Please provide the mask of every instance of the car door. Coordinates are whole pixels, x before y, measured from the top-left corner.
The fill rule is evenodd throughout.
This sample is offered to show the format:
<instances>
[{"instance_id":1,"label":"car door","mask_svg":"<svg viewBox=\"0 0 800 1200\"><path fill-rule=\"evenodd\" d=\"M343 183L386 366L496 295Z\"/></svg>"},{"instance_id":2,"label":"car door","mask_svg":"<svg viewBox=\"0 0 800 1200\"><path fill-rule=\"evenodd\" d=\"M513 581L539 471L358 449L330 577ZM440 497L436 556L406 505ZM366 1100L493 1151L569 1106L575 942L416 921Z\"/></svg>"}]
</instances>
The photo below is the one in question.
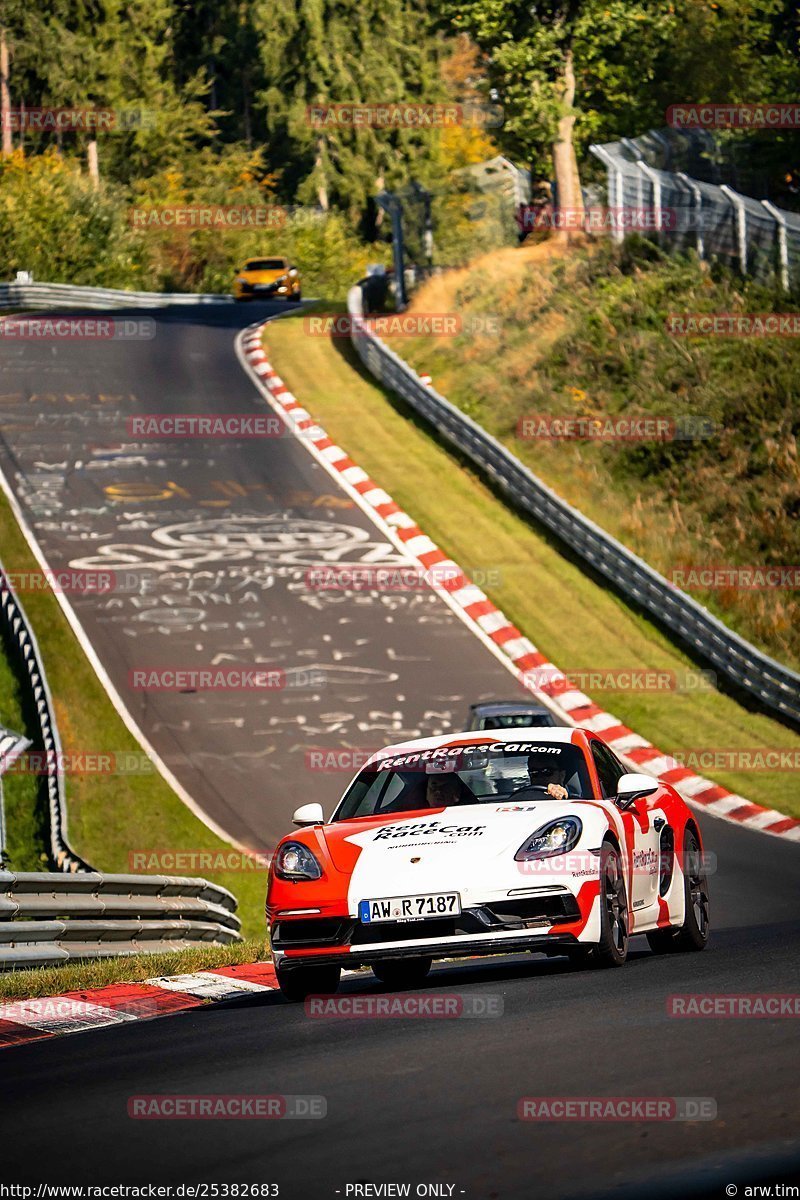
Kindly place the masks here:
<instances>
[{"instance_id":1,"label":"car door","mask_svg":"<svg viewBox=\"0 0 800 1200\"><path fill-rule=\"evenodd\" d=\"M620 814L627 834L631 875L630 890L630 905L634 913L646 909L657 903L659 882L659 851L660 831L664 823L664 815L657 803L654 807L652 797L646 796L638 799L626 810ZM608 746L598 740L592 740L591 747L603 796L612 800L616 797L618 780L628 771Z\"/></svg>"}]
</instances>

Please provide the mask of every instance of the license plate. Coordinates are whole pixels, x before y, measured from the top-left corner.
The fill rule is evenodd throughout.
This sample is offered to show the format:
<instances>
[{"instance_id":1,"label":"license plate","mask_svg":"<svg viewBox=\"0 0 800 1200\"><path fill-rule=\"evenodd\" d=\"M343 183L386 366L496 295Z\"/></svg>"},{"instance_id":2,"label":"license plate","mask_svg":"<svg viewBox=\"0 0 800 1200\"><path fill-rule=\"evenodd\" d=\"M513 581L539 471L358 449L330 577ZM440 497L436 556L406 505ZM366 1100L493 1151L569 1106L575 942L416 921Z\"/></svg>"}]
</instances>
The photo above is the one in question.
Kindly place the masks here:
<instances>
[{"instance_id":1,"label":"license plate","mask_svg":"<svg viewBox=\"0 0 800 1200\"><path fill-rule=\"evenodd\" d=\"M418 895L362 900L359 904L359 921L364 924L373 924L385 922L419 921L438 918L444 918L460 914L461 910L460 897L457 892Z\"/></svg>"}]
</instances>

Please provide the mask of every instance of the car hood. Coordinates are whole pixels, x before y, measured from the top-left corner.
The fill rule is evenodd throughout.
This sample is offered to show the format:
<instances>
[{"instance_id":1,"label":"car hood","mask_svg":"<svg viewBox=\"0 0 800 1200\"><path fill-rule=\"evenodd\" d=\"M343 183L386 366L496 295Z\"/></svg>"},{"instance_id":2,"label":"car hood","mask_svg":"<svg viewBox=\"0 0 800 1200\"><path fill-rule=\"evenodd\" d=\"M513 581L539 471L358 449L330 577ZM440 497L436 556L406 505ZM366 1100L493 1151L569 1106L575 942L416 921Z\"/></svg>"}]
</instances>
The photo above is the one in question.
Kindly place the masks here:
<instances>
[{"instance_id":1,"label":"car hood","mask_svg":"<svg viewBox=\"0 0 800 1200\"><path fill-rule=\"evenodd\" d=\"M494 860L513 865L514 855L526 839L546 822L577 813L583 822L598 820L605 826L607 822L598 802L545 800L534 803L483 804L409 813L393 818L373 818L329 824L320 830L334 867L349 876L357 875L364 896L456 888L464 884L472 867L483 874Z\"/></svg>"}]
</instances>

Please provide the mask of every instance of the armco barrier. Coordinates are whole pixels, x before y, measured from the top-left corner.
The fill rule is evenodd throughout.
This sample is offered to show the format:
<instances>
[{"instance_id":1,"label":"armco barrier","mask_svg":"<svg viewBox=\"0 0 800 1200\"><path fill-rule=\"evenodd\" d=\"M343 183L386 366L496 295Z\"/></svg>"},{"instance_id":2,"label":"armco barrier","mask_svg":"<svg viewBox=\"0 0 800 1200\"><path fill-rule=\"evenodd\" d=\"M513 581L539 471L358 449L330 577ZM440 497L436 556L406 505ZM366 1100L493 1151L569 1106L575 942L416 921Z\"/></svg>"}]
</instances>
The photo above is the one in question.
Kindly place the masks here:
<instances>
[{"instance_id":1,"label":"armco barrier","mask_svg":"<svg viewBox=\"0 0 800 1200\"><path fill-rule=\"evenodd\" d=\"M92 870L87 863L74 852L67 841L67 817L61 746L52 700L36 639L22 606L11 586L6 571L0 562L0 620L5 640L16 654L26 681L26 697L35 709L39 735L36 741L46 754L46 781L50 832L50 849L51 857L58 870L68 872Z\"/></svg>"},{"instance_id":2,"label":"armco barrier","mask_svg":"<svg viewBox=\"0 0 800 1200\"><path fill-rule=\"evenodd\" d=\"M39 731L36 740L47 753L46 774L50 824L51 856L59 871L26 873L0 871L0 970L43 965L71 959L120 956L150 951L180 949L210 943L240 942L240 921L235 915L236 899L230 892L203 879L138 875L106 875L93 871L67 842L67 813L60 741L51 697L35 636L0 562L0 621L6 641L19 655L27 697L36 709Z\"/></svg>"},{"instance_id":3,"label":"armco barrier","mask_svg":"<svg viewBox=\"0 0 800 1200\"><path fill-rule=\"evenodd\" d=\"M234 303L232 296L219 294L160 293L130 291L63 284L39 283L0 283L0 307L43 308L86 308L102 310L115 307L145 308L169 305L194 305Z\"/></svg>"},{"instance_id":4,"label":"armco barrier","mask_svg":"<svg viewBox=\"0 0 800 1200\"><path fill-rule=\"evenodd\" d=\"M424 384L410 366L394 353L369 328L368 321L353 321L351 338L355 349L368 371L422 415L444 439L464 454L519 507L556 534L572 552L616 587L625 597L641 606L675 634L723 677L780 718L800 727L800 676L752 646L597 525L567 503L541 481L504 446L430 386ZM348 312L353 317L364 317L362 284L357 284L348 292Z\"/></svg>"},{"instance_id":5,"label":"armco barrier","mask_svg":"<svg viewBox=\"0 0 800 1200\"><path fill-rule=\"evenodd\" d=\"M230 892L205 880L162 876L112 875L84 872L73 874L0 872L0 970L39 966L75 959L93 959L241 941L239 918L235 916L236 900Z\"/></svg>"}]
</instances>

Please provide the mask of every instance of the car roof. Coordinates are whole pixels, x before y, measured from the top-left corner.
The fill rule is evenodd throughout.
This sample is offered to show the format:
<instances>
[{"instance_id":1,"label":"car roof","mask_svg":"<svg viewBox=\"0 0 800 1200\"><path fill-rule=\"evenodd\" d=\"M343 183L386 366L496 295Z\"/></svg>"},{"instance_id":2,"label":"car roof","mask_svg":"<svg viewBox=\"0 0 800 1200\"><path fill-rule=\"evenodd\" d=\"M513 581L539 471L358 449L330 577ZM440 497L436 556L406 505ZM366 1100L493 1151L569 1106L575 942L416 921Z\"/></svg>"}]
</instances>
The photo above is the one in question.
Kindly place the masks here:
<instances>
[{"instance_id":1,"label":"car roof","mask_svg":"<svg viewBox=\"0 0 800 1200\"><path fill-rule=\"evenodd\" d=\"M487 701L470 705L470 712L477 714L510 715L517 713L547 713L548 709L540 703L522 701L514 702Z\"/></svg>"},{"instance_id":2,"label":"car roof","mask_svg":"<svg viewBox=\"0 0 800 1200\"><path fill-rule=\"evenodd\" d=\"M411 740L385 747L370 757L367 766L389 755L401 754L411 751L419 751L448 746L485 744L493 742L519 742L522 738L527 744L534 741L543 743L566 744L573 742L576 734L586 736L587 732L578 728L561 726L530 729L511 728L486 731L464 731Z\"/></svg>"}]
</instances>

